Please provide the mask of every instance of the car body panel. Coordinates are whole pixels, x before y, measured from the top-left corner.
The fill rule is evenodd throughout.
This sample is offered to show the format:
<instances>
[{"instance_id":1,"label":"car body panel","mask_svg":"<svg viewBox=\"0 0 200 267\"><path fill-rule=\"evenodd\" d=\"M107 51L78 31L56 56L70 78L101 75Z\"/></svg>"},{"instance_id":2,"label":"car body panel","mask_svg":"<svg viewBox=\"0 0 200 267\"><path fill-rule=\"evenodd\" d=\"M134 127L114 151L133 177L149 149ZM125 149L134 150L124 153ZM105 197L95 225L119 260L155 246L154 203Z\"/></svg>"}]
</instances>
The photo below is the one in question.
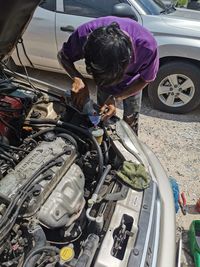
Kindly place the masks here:
<instances>
[{"instance_id":1,"label":"car body panel","mask_svg":"<svg viewBox=\"0 0 200 267\"><path fill-rule=\"evenodd\" d=\"M174 243L175 237L175 214L172 191L170 187L168 178L155 156L152 152L148 152L148 149L142 145L130 127L122 120L116 123L116 131L113 132L117 135L110 139L119 143L118 146L122 144L122 149L118 149L118 153L128 153L129 157L125 157L126 160L138 161L144 165L151 177L154 190L151 198L151 206L148 202L144 203L141 201L146 201L145 197L145 193L152 189L150 188L145 190L145 192L134 192L134 190L129 189L128 194L124 202L120 202L113 218L115 230L117 227L115 218L119 215L117 211L121 209L121 213L128 211L135 217L133 230L135 230L136 235L138 229L142 232L143 230L141 224L141 214L148 214L148 221L144 221L146 227L146 231L143 235L144 239L144 244L142 243L141 263L140 266L145 266L148 260L149 263L149 247L152 239L154 251L152 252L151 265L148 266L166 266L175 267L175 255L176 255ZM37 40L41 41L42 34L48 34L52 25L55 25L55 20L52 16L49 20L47 19L43 21L40 34ZM134 251L134 242L138 241L139 237L135 235L130 241L126 253L125 265L128 261L128 266L131 266L131 256ZM44 59L48 53L53 53L51 49L54 51L59 48L55 46L52 47L51 44L46 44L46 52L44 47L43 53L39 56ZM51 93L51 89L57 91L58 96L62 95L60 89L53 86L48 88L48 84L44 84L48 92ZM56 36L50 33L48 41L51 42ZM34 27L30 26L27 33L32 32L33 34ZM39 25L40 17L36 21L37 25ZM37 81L30 78L28 82L32 81L37 82ZM41 13L38 8L36 15ZM14 45L17 36L14 36ZM156 216L154 216L154 210L156 210ZM100 254L104 258L104 253ZM155 218L156 224L153 223ZM24 77L22 75L17 78ZM103 249L107 249L106 245ZM101 264L99 266L107 266ZM51 63L50 62L48 66L49 68ZM33 52L35 48L33 45ZM54 58L50 60L53 62ZM109 241L110 237L106 240ZM144 204L141 206L141 202ZM10 72L12 77L13 74ZM15 72L16 77L18 76Z\"/></svg>"},{"instance_id":2,"label":"car body panel","mask_svg":"<svg viewBox=\"0 0 200 267\"><path fill-rule=\"evenodd\" d=\"M132 132L130 128L125 122L121 122L120 126L123 130L120 136L121 139L126 148L132 153L134 154L134 146L139 153L139 154L143 159L145 164L150 170L151 175L158 185L159 191L159 197L161 202L161 206L160 210L161 214L160 219L161 219L160 224L159 248L158 255L158 261L156 266L160 267L164 267L175 266L175 255L174 253L176 249L175 234L176 230L174 201L173 200L173 196L169 181L167 176L163 169L162 165L150 149L149 147L144 144L137 142L136 136L132 135Z\"/></svg>"},{"instance_id":3,"label":"car body panel","mask_svg":"<svg viewBox=\"0 0 200 267\"><path fill-rule=\"evenodd\" d=\"M67 41L72 32L64 32L59 28L69 26L75 29L80 25L87 22L91 20L91 18L81 17L83 16L78 17L76 16L70 15L63 13L56 13L56 31L57 49L57 53L62 47L63 43ZM86 74L86 72L85 65L83 60L76 62L76 64L75 64L78 70L82 73Z\"/></svg>"},{"instance_id":4,"label":"car body panel","mask_svg":"<svg viewBox=\"0 0 200 267\"><path fill-rule=\"evenodd\" d=\"M146 157L148 158L149 164L152 164L154 174L157 180L158 185L161 199L161 208L160 237L160 241L159 246L157 267L163 267L176 266L176 263L174 261L174 254L173 254L176 250L176 242L174 233L176 232L175 210L174 205L172 190L170 190L170 185L162 166L158 159L155 156L149 147L142 143L145 153Z\"/></svg>"},{"instance_id":5,"label":"car body panel","mask_svg":"<svg viewBox=\"0 0 200 267\"><path fill-rule=\"evenodd\" d=\"M192 59L200 61L200 55L199 51L200 47L200 23L197 21L193 21L196 26L195 30L190 30L186 32L185 28L181 28L180 25L184 25L185 21L181 19L181 20L176 18L172 18L168 16L160 16L144 15L143 18L144 25L151 31L155 38L158 44L159 54L160 58L170 57L185 58Z\"/></svg>"},{"instance_id":6,"label":"car body panel","mask_svg":"<svg viewBox=\"0 0 200 267\"><path fill-rule=\"evenodd\" d=\"M199 13L198 11L184 9L178 8L172 13L168 14L164 16L165 18L172 19L176 20L176 24L180 24L180 28L184 27L186 28L190 28L190 26L193 31L200 31L198 27L198 26L200 22L200 18ZM170 22L174 23L172 22L174 21L170 21L170 19L168 23L172 25ZM183 24L179 22L182 20Z\"/></svg>"},{"instance_id":7,"label":"car body panel","mask_svg":"<svg viewBox=\"0 0 200 267\"><path fill-rule=\"evenodd\" d=\"M191 11L192 10L179 9L169 14L151 15L145 14L135 0L129 0L138 18L138 22L151 31L157 41L158 45L160 58L175 57L185 59L191 59L200 60L200 55L199 51L200 43L200 21L199 12ZM84 23L92 19L91 17L76 16L67 14L64 13L63 1L57 0L57 12L48 11L42 8L38 7L39 13L37 11L24 36L24 40L28 54L33 64L37 68L56 71L64 73L64 70L58 64L56 56L57 52L61 49L63 42L69 38L71 32L62 32L59 27L69 25L75 28ZM42 41L38 39L37 34L38 31L40 36L45 36L45 40L48 40L47 45L47 49L44 49L42 53L36 47L37 45L40 49ZM82 60L75 63L76 67L83 75L88 76L85 67L84 61ZM30 66L30 64L21 50L20 57L24 65ZM44 24L48 25L48 20L46 21L42 20L42 17L47 17L48 15L50 19L50 27L48 29ZM17 58L16 52L13 53L13 58L16 64L20 65L19 61ZM40 15L40 24L35 21L39 19ZM53 29L54 20L55 18L55 28ZM52 34L49 33L51 26Z\"/></svg>"},{"instance_id":8,"label":"car body panel","mask_svg":"<svg viewBox=\"0 0 200 267\"><path fill-rule=\"evenodd\" d=\"M34 19L32 21L24 34L23 38L26 51L32 63L36 68L44 65L48 68L52 68L59 69L60 67L57 58L57 49L55 32L56 14L55 12L51 11L38 7L34 15ZM21 45L19 43L18 48L20 53L20 57L24 65L30 64L25 56ZM17 60L19 64L19 61L15 50L15 61ZM45 38L45 44L44 40Z\"/></svg>"}]
</instances>

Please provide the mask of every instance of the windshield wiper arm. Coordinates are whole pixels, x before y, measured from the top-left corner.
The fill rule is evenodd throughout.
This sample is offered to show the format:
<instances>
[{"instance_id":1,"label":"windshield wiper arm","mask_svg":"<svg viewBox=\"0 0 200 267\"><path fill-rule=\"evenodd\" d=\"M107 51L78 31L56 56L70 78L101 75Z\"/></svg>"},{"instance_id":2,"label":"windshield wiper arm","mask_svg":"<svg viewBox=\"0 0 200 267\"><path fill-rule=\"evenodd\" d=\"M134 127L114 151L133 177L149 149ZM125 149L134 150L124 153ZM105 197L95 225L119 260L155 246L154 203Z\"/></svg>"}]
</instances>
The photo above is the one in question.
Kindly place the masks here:
<instances>
[{"instance_id":1,"label":"windshield wiper arm","mask_svg":"<svg viewBox=\"0 0 200 267\"><path fill-rule=\"evenodd\" d=\"M171 12L176 10L175 5L173 4L171 4L164 7L166 8L159 13L162 14L167 14L171 13Z\"/></svg>"}]
</instances>

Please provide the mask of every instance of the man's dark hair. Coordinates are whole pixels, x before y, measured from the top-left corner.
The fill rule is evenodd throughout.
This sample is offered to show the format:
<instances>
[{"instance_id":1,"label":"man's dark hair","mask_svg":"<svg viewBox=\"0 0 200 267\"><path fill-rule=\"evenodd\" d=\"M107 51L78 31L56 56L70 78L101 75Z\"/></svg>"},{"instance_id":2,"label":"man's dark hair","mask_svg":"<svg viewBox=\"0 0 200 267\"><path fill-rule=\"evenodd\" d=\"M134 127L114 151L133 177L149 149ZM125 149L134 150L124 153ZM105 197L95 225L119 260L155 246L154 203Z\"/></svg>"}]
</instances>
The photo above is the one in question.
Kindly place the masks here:
<instances>
[{"instance_id":1,"label":"man's dark hair","mask_svg":"<svg viewBox=\"0 0 200 267\"><path fill-rule=\"evenodd\" d=\"M123 77L125 70L129 63L132 53L132 44L129 36L122 31L117 23L111 23L110 25L98 28L93 31L88 37L88 39L84 47L84 53L87 72L92 75L95 81L98 86L108 86L113 84L117 84Z\"/></svg>"}]
</instances>

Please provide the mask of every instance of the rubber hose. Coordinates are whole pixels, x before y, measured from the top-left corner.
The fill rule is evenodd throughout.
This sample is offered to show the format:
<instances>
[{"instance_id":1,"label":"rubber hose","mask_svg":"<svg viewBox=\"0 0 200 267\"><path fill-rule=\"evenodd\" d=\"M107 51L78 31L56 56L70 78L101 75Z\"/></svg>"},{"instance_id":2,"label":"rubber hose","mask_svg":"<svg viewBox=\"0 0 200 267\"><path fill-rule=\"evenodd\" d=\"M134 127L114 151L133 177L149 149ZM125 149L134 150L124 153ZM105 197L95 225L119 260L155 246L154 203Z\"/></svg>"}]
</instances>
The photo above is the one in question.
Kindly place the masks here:
<instances>
[{"instance_id":1,"label":"rubber hose","mask_svg":"<svg viewBox=\"0 0 200 267\"><path fill-rule=\"evenodd\" d=\"M1 148L0 147L0 152L2 152L6 157L10 158L16 163L18 163L18 160L10 154Z\"/></svg>"},{"instance_id":2,"label":"rubber hose","mask_svg":"<svg viewBox=\"0 0 200 267\"><path fill-rule=\"evenodd\" d=\"M24 149L16 147L6 144L0 142L0 146L6 148L4 149L8 148L6 149L12 149L17 151L21 151L26 153L28 152Z\"/></svg>"},{"instance_id":3,"label":"rubber hose","mask_svg":"<svg viewBox=\"0 0 200 267\"><path fill-rule=\"evenodd\" d=\"M53 251L57 253L58 255L60 251L57 247L49 246L43 246L43 247L36 249L30 253L28 257L26 259L23 265L23 267L34 267L33 265L29 265L29 263L32 257L36 256L35 255L45 251Z\"/></svg>"},{"instance_id":4,"label":"rubber hose","mask_svg":"<svg viewBox=\"0 0 200 267\"><path fill-rule=\"evenodd\" d=\"M58 132L63 132L73 137L75 140L84 144L86 144L86 142L79 137L79 136L74 133L69 131L69 130L58 127L55 127L55 131Z\"/></svg>"},{"instance_id":5,"label":"rubber hose","mask_svg":"<svg viewBox=\"0 0 200 267\"><path fill-rule=\"evenodd\" d=\"M99 236L98 236L95 234L90 234L88 237L88 238L83 249L83 253L82 254L79 258L76 264L75 263L75 267L90 267L96 251L98 247L99 240Z\"/></svg>"},{"instance_id":6,"label":"rubber hose","mask_svg":"<svg viewBox=\"0 0 200 267\"><path fill-rule=\"evenodd\" d=\"M65 133L65 129L60 128L56 127L52 127L45 129L41 130L38 132L32 135L31 134L31 138L35 138L41 135L51 131L56 131L60 132L64 134L63 137L64 138L69 140L76 148L78 147L77 144L76 140L71 136L67 133Z\"/></svg>"},{"instance_id":7,"label":"rubber hose","mask_svg":"<svg viewBox=\"0 0 200 267\"><path fill-rule=\"evenodd\" d=\"M76 141L73 137L68 134L64 133L60 133L56 135L59 137L61 137L68 140L69 142L70 140L70 144L71 143L75 146L76 150L78 150L78 146Z\"/></svg>"},{"instance_id":8,"label":"rubber hose","mask_svg":"<svg viewBox=\"0 0 200 267\"><path fill-rule=\"evenodd\" d=\"M12 167L16 167L14 166L16 165L13 160L3 154L0 154L0 158L4 159L5 160L6 160L12 164Z\"/></svg>"},{"instance_id":9,"label":"rubber hose","mask_svg":"<svg viewBox=\"0 0 200 267\"><path fill-rule=\"evenodd\" d=\"M29 124L50 124L57 125L57 123L58 121L51 119L36 119L32 118L26 121L31 123Z\"/></svg>"},{"instance_id":10,"label":"rubber hose","mask_svg":"<svg viewBox=\"0 0 200 267\"><path fill-rule=\"evenodd\" d=\"M37 249L45 246L46 244L46 237L44 232L42 228L40 227L42 226L37 225L36 227L31 233L33 236L35 243L35 247L28 253L30 254L36 250ZM34 266L39 258L39 255L34 255L29 261L27 264L27 267L29 267Z\"/></svg>"},{"instance_id":11,"label":"rubber hose","mask_svg":"<svg viewBox=\"0 0 200 267\"><path fill-rule=\"evenodd\" d=\"M31 138L35 138L45 133L50 131L54 131L55 129L55 127L51 127L46 129L41 130L38 132L32 135L31 134Z\"/></svg>"},{"instance_id":12,"label":"rubber hose","mask_svg":"<svg viewBox=\"0 0 200 267\"><path fill-rule=\"evenodd\" d=\"M41 130L38 132L32 135L31 134L31 138L35 138L47 132L52 131L62 132L72 136L74 139L80 142L85 143L80 137L73 133L72 133L69 131L65 129L58 127L52 127L45 129Z\"/></svg>"},{"instance_id":13,"label":"rubber hose","mask_svg":"<svg viewBox=\"0 0 200 267\"><path fill-rule=\"evenodd\" d=\"M84 135L85 135L91 139L97 151L99 159L99 166L98 173L98 177L99 179L102 175L103 171L103 156L102 151L96 139L95 138L89 131L82 128L78 126L72 125L74 124L66 123L61 121L57 121L50 119L31 119L28 121L32 124L52 124L62 128L69 128L78 132Z\"/></svg>"},{"instance_id":14,"label":"rubber hose","mask_svg":"<svg viewBox=\"0 0 200 267\"><path fill-rule=\"evenodd\" d=\"M111 169L111 165L107 165L102 175L100 180L97 185L93 194L97 194L98 195L101 188L103 184L104 183L107 176Z\"/></svg>"},{"instance_id":15,"label":"rubber hose","mask_svg":"<svg viewBox=\"0 0 200 267\"><path fill-rule=\"evenodd\" d=\"M105 156L104 155L105 161L105 165L107 165L109 160L108 146L107 145L106 141L103 141L104 154Z\"/></svg>"},{"instance_id":16,"label":"rubber hose","mask_svg":"<svg viewBox=\"0 0 200 267\"><path fill-rule=\"evenodd\" d=\"M99 159L98 177L99 179L102 176L103 170L104 161L102 152L101 148L99 144L95 138L89 131L85 130L80 127L76 126L73 125L68 123L60 122L63 127L70 128L75 130L89 137L92 141L97 151Z\"/></svg>"}]
</instances>

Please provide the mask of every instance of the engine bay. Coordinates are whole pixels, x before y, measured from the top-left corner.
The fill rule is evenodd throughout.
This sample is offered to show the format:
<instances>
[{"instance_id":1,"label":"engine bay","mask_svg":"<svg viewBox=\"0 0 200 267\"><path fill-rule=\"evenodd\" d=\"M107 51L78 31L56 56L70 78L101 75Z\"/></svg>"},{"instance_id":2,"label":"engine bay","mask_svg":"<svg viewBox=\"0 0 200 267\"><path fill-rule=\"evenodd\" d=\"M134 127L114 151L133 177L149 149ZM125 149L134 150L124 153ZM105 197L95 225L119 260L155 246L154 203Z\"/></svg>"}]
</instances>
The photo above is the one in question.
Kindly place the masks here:
<instances>
[{"instance_id":1,"label":"engine bay","mask_svg":"<svg viewBox=\"0 0 200 267\"><path fill-rule=\"evenodd\" d=\"M115 211L117 205L123 205L123 201L130 195L128 187L119 181L116 177L116 172L124 159L123 152L118 153L117 148L113 145L114 141L118 142L119 138L116 133L116 118L107 125L99 124L103 134L101 140L97 139L92 133L93 126L87 117L67 105L64 98L38 89L20 81L16 81L11 78L0 79L0 266L4 267L75 266L101 266L94 263L98 253L102 253L101 246L102 242L110 230L112 245L109 253L118 260L125 258L128 240L134 241L136 237L133 232L137 232L137 220L129 215L129 211L122 213L120 218L115 218L119 213L121 206ZM132 209L132 201L137 200L137 213L139 214L140 207L142 200L142 192L135 192L134 199L132 194L126 208ZM116 226L109 229L111 220L115 220L112 224Z\"/></svg>"}]
</instances>

